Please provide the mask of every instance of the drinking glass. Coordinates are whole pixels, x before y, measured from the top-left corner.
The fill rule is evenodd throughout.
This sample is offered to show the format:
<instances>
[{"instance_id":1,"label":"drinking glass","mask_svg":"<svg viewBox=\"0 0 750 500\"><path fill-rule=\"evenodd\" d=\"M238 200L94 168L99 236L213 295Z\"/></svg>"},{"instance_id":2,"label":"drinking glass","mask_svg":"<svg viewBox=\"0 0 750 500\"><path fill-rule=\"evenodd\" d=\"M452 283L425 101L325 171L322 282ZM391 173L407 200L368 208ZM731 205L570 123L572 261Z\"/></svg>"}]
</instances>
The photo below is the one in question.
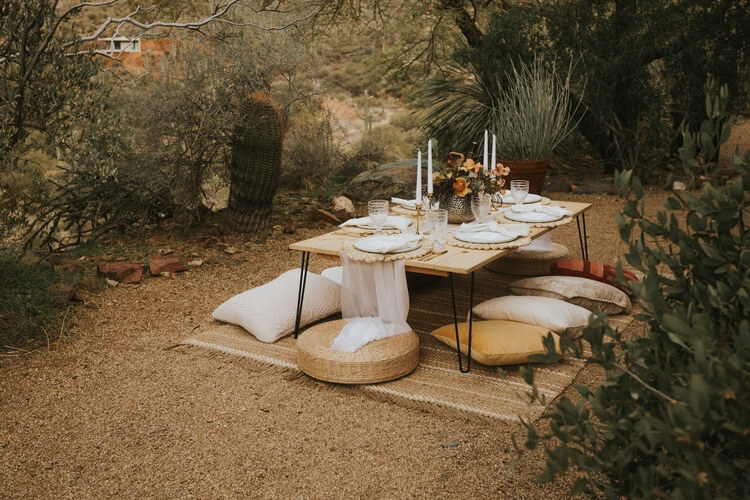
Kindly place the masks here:
<instances>
[{"instance_id":1,"label":"drinking glass","mask_svg":"<svg viewBox=\"0 0 750 500\"><path fill-rule=\"evenodd\" d=\"M485 222L489 217L491 206L492 198L491 194L478 192L471 195L471 210L476 222L481 223Z\"/></svg>"},{"instance_id":2,"label":"drinking glass","mask_svg":"<svg viewBox=\"0 0 750 500\"><path fill-rule=\"evenodd\" d=\"M370 200L368 203L368 213L371 223L375 226L376 230L375 234L380 234L383 226L387 220L389 209L389 204L388 200Z\"/></svg>"},{"instance_id":3,"label":"drinking glass","mask_svg":"<svg viewBox=\"0 0 750 500\"><path fill-rule=\"evenodd\" d=\"M436 209L430 211L428 215L432 231L431 233L434 243L434 251L441 252L444 248L445 244L443 240L443 236L447 230L448 222L448 212L444 209Z\"/></svg>"},{"instance_id":4,"label":"drinking glass","mask_svg":"<svg viewBox=\"0 0 750 500\"><path fill-rule=\"evenodd\" d=\"M528 180L512 180L510 184L511 194L516 204L517 205L521 205L525 199L528 194L529 188L529 184Z\"/></svg>"}]
</instances>

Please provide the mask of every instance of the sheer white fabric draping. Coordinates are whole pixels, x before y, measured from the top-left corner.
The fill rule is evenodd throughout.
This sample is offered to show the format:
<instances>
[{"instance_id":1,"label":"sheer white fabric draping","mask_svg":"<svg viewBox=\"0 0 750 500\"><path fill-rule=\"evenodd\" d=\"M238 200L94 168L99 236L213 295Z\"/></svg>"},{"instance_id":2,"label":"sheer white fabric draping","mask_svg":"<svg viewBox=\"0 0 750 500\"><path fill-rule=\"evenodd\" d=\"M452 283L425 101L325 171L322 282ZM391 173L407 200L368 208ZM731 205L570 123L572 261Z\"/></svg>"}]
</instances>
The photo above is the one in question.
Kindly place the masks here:
<instances>
[{"instance_id":1,"label":"sheer white fabric draping","mask_svg":"<svg viewBox=\"0 0 750 500\"><path fill-rule=\"evenodd\" d=\"M406 321L409 308L409 298L405 272L405 264L403 260L369 263L352 260L342 253L343 274L341 288L342 317L348 322L331 345L331 349L344 352L354 352L371 341L411 331Z\"/></svg>"}]
</instances>

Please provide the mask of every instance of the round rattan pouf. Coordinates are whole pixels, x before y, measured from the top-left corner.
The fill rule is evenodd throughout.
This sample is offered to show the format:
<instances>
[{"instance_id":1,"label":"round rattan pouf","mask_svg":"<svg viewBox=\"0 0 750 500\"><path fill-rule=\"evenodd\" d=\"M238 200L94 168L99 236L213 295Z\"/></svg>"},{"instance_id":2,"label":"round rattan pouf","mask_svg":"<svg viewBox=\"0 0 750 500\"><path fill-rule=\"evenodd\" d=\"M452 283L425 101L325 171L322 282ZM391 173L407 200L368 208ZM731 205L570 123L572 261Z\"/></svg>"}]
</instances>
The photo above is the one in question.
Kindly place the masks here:
<instances>
[{"instance_id":1,"label":"round rattan pouf","mask_svg":"<svg viewBox=\"0 0 750 500\"><path fill-rule=\"evenodd\" d=\"M365 384L389 381L411 373L419 364L419 340L417 334L412 331L368 343L357 351L350 353L331 350L329 347L346 323L343 319L316 325L302 332L296 340L297 362L299 369L311 377L325 381L346 384Z\"/></svg>"},{"instance_id":2,"label":"round rattan pouf","mask_svg":"<svg viewBox=\"0 0 750 500\"><path fill-rule=\"evenodd\" d=\"M551 265L560 259L568 256L569 252L568 248L563 245L550 242L547 249L539 250L527 250L522 247L491 263L484 267L491 271L506 274L528 276L540 276L549 274Z\"/></svg>"}]
</instances>

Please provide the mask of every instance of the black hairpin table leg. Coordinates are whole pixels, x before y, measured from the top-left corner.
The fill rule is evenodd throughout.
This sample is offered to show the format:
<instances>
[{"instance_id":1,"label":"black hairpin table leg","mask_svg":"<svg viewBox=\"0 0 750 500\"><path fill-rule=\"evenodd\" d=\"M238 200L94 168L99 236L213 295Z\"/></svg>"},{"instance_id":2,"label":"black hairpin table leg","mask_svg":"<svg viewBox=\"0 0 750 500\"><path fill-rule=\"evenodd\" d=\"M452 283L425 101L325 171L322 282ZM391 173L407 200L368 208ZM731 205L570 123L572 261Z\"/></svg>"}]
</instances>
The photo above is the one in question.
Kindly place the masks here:
<instances>
[{"instance_id":1,"label":"black hairpin table leg","mask_svg":"<svg viewBox=\"0 0 750 500\"><path fill-rule=\"evenodd\" d=\"M578 231L579 241L583 260L587 260L589 259L587 239L587 233L586 226L585 213L581 213L580 216L576 215L576 220ZM583 230L581 227L582 224Z\"/></svg>"},{"instance_id":2,"label":"black hairpin table leg","mask_svg":"<svg viewBox=\"0 0 750 500\"><path fill-rule=\"evenodd\" d=\"M456 348L458 359L460 373L466 373L470 372L472 340L473 310L474 274L472 271L470 280L469 309L468 332L468 338L467 359L466 368L464 369L462 361L462 356L460 348L460 339L457 314L453 277L453 273L449 273L454 323L456 342Z\"/></svg>"},{"instance_id":3,"label":"black hairpin table leg","mask_svg":"<svg viewBox=\"0 0 750 500\"><path fill-rule=\"evenodd\" d=\"M300 274L300 281L298 291L298 296L294 334L295 340L298 336L300 328L303 301L306 284L307 272L309 265L310 252L304 251L302 253L302 260Z\"/></svg>"}]
</instances>

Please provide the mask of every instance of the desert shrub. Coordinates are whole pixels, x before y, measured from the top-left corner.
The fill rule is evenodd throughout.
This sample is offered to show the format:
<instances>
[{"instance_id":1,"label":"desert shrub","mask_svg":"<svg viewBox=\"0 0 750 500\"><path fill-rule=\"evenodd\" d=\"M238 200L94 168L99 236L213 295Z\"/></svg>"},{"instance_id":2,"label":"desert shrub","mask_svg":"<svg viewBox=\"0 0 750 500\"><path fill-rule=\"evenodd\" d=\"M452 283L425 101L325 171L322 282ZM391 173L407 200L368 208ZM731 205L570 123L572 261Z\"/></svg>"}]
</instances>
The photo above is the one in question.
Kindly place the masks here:
<instances>
[{"instance_id":1,"label":"desert shrub","mask_svg":"<svg viewBox=\"0 0 750 500\"><path fill-rule=\"evenodd\" d=\"M395 127L399 128L404 131L407 132L413 131L419 128L421 124L419 119L413 110L401 110L394 113L390 118L389 123Z\"/></svg>"},{"instance_id":2,"label":"desert shrub","mask_svg":"<svg viewBox=\"0 0 750 500\"><path fill-rule=\"evenodd\" d=\"M402 131L390 124L374 127L371 133L363 135L361 139L354 145L353 150L347 162L347 171L352 177L358 173L371 168L376 168L380 164L408 158L413 156L412 147L406 140Z\"/></svg>"},{"instance_id":3,"label":"desert shrub","mask_svg":"<svg viewBox=\"0 0 750 500\"><path fill-rule=\"evenodd\" d=\"M284 150L284 165L282 169L281 184L285 189L297 189L301 188L310 189L318 187L327 180L330 176L338 174L344 166L344 158L341 141L334 132L329 114L317 119L312 113L297 118L291 126L285 139Z\"/></svg>"},{"instance_id":4,"label":"desert shrub","mask_svg":"<svg viewBox=\"0 0 750 500\"><path fill-rule=\"evenodd\" d=\"M546 430L541 432L529 422L526 446L533 449L542 440L547 450L546 470L540 479L548 482L572 467L578 471L574 491L605 493L606 497L745 498L750 494L750 431L750 328L750 237L747 202L750 184L750 153L741 158L733 158L737 177L725 187L706 185L700 193L674 192L653 221L644 218L644 188L630 170L616 175L616 184L628 201L623 211L616 216L621 238L629 244L627 263L644 274L641 282L630 284L643 309L636 318L646 323L645 333L630 339L608 326L603 316L596 317L584 331L583 338L590 344L591 354L583 356L581 343L563 342L563 350L604 367L605 381L598 387L575 386L582 399L575 402L564 396L542 417ZM688 170L695 167L689 158L704 157L717 144L706 144L703 135L684 131L683 159ZM723 101L709 94L709 114ZM723 136L708 125L703 128L710 138ZM533 381L533 371L525 370L526 381Z\"/></svg>"},{"instance_id":5,"label":"desert shrub","mask_svg":"<svg viewBox=\"0 0 750 500\"><path fill-rule=\"evenodd\" d=\"M37 340L56 339L60 336L61 308L67 300L67 296L53 286L69 278L56 273L52 266L38 263L31 264L20 261L17 253L6 248L0 248L0 324L0 352L13 347L24 347Z\"/></svg>"}]
</instances>

